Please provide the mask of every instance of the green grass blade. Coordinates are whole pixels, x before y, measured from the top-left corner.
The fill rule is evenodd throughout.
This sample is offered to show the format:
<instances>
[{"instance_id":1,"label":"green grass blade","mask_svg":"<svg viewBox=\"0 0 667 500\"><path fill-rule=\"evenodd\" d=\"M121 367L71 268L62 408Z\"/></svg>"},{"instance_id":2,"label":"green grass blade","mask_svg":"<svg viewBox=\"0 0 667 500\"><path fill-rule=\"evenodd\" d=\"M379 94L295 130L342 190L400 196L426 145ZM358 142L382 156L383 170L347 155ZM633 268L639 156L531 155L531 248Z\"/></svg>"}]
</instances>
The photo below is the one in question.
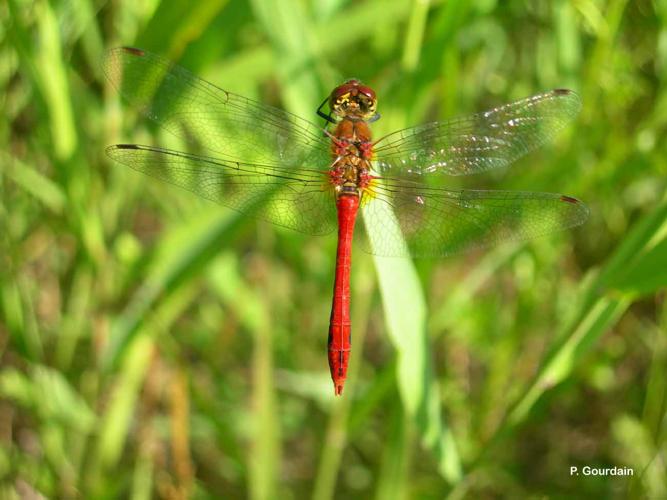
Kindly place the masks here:
<instances>
[{"instance_id":1,"label":"green grass blade","mask_svg":"<svg viewBox=\"0 0 667 500\"><path fill-rule=\"evenodd\" d=\"M391 413L388 419L389 437L385 444L378 478L375 498L379 500L390 499L405 499L409 490L409 463L411 456L411 421L407 418L403 408L395 402L390 409Z\"/></svg>"},{"instance_id":2,"label":"green grass blade","mask_svg":"<svg viewBox=\"0 0 667 500\"><path fill-rule=\"evenodd\" d=\"M98 433L93 460L88 466L88 473L85 479L88 488L100 494L102 489L109 487L108 471L113 470L118 464L126 442L139 395L155 348L153 339L147 334L134 336L126 354L123 358L108 406L102 416Z\"/></svg>"},{"instance_id":3,"label":"green grass blade","mask_svg":"<svg viewBox=\"0 0 667 500\"><path fill-rule=\"evenodd\" d=\"M440 406L438 385L432 369L426 332L426 306L420 283L413 265L409 260L403 259L384 258L375 256L374 260L382 299L388 335L397 352L397 382L400 394L407 413L421 434L422 442L435 456L440 474L452 484L460 479L461 467L455 443L450 431L442 421L439 410ZM366 226L371 242L382 235L375 232L380 230L368 224ZM386 228L396 224L395 220L384 220L382 226Z\"/></svg>"},{"instance_id":4,"label":"green grass blade","mask_svg":"<svg viewBox=\"0 0 667 500\"><path fill-rule=\"evenodd\" d=\"M34 55L35 61L34 66L36 81L49 110L51 136L55 157L60 160L67 160L71 158L78 144L78 138L74 121L74 112L71 106L70 95L70 85L67 76L67 67L62 55L62 48L60 42L57 19L48 2L42 2L37 9L38 21L38 31L41 41Z\"/></svg>"},{"instance_id":5,"label":"green grass blade","mask_svg":"<svg viewBox=\"0 0 667 500\"><path fill-rule=\"evenodd\" d=\"M430 0L416 0L413 4L412 12L411 12L406 35L402 61L403 68L407 71L413 71L417 66L419 62L420 54L423 41Z\"/></svg>"},{"instance_id":6,"label":"green grass blade","mask_svg":"<svg viewBox=\"0 0 667 500\"><path fill-rule=\"evenodd\" d=\"M50 210L57 214L61 214L65 208L66 202L66 196L61 187L49 178L25 163L16 158L12 158L5 152L0 152L0 161L3 165L2 172L15 183L42 203Z\"/></svg>"},{"instance_id":7,"label":"green grass blade","mask_svg":"<svg viewBox=\"0 0 667 500\"><path fill-rule=\"evenodd\" d=\"M512 427L525 420L528 414L538 400L544 393L570 376L573 370L596 341L615 324L631 303L629 298L614 299L603 297L589 311L574 331L566 337L565 341L556 348L545 363L539 374L518 402L509 415L508 422Z\"/></svg>"},{"instance_id":8,"label":"green grass blade","mask_svg":"<svg viewBox=\"0 0 667 500\"><path fill-rule=\"evenodd\" d=\"M639 295L646 295L667 287L667 199L666 197L650 216L644 218L628 237L626 241L619 249L613 261L613 267L604 274L604 285L628 293Z\"/></svg>"}]
</instances>

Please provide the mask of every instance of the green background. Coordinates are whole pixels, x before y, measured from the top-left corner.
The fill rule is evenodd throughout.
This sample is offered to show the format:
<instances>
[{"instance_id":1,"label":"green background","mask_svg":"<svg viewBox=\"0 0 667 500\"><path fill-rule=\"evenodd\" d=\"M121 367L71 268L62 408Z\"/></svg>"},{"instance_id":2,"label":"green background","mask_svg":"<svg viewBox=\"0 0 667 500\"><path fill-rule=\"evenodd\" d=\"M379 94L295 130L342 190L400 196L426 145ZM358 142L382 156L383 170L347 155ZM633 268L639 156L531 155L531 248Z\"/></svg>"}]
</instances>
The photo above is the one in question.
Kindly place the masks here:
<instances>
[{"instance_id":1,"label":"green background","mask_svg":"<svg viewBox=\"0 0 667 500\"><path fill-rule=\"evenodd\" d=\"M667 378L667 218L665 129L667 124L667 0L476 1L376 0L159 2L8 0L0 10L0 498L16 498L38 492L50 498L502 498L667 498L666 432ZM121 101L100 73L104 49L128 44L160 53L219 86L289 110L315 122L315 108L337 83L353 75L376 88L383 117L374 127L378 134L437 118L467 114L556 87L574 88L584 99L580 117L550 144L501 173L467 179L476 187L562 192L586 201L592 212L585 226L552 236L440 260L375 259L356 248L352 268L353 354L344 396L335 399L325 358L336 238L316 238L284 230L223 208L111 162L104 155L104 146L118 142L159 143L161 132ZM570 476L570 466L632 467L632 478Z\"/></svg>"}]
</instances>

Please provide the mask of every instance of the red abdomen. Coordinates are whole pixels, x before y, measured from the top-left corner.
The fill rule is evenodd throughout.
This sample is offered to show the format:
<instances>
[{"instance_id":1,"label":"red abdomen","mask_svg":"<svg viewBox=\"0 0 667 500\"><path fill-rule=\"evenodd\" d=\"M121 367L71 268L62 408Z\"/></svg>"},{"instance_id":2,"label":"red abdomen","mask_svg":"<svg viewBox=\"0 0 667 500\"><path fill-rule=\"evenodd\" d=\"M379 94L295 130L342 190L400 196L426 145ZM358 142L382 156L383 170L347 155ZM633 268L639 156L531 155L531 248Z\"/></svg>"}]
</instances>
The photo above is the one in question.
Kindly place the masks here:
<instances>
[{"instance_id":1,"label":"red abdomen","mask_svg":"<svg viewBox=\"0 0 667 500\"><path fill-rule=\"evenodd\" d=\"M359 197L355 195L340 195L337 201L337 208L339 228L334 290L328 340L328 350L329 364L336 395L341 395L346 377L351 345L350 292L350 273L352 241L356 217L359 205Z\"/></svg>"}]
</instances>

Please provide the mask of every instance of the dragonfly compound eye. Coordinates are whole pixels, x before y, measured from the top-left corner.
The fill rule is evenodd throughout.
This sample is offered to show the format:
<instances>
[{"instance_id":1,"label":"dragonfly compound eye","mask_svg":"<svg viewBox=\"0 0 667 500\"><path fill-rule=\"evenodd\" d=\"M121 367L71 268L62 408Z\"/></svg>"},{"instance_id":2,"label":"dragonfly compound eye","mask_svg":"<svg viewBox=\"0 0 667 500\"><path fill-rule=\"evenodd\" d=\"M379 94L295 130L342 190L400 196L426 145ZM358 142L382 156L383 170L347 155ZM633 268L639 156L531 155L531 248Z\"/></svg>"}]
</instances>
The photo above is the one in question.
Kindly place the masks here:
<instances>
[{"instance_id":1,"label":"dragonfly compound eye","mask_svg":"<svg viewBox=\"0 0 667 500\"><path fill-rule=\"evenodd\" d=\"M333 113L340 117L357 118L355 119L367 120L371 118L375 115L376 105L376 96L374 91L357 80L352 79L345 82L334 89L331 94L330 99L330 107Z\"/></svg>"}]
</instances>

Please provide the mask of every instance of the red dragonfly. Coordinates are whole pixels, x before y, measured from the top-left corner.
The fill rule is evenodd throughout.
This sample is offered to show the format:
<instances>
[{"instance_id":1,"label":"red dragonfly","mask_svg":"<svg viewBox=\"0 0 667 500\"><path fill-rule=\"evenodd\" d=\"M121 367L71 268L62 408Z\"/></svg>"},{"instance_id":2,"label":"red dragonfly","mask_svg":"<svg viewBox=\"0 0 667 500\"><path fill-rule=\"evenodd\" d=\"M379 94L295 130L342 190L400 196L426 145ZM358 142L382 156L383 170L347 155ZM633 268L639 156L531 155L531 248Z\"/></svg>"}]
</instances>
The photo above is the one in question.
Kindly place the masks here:
<instances>
[{"instance_id":1,"label":"red dragonfly","mask_svg":"<svg viewBox=\"0 0 667 500\"><path fill-rule=\"evenodd\" d=\"M552 90L464 118L435 122L400 130L373 141L369 124L379 118L375 91L356 80L349 80L335 88L317 112L329 122L324 128L285 111L230 93L151 53L136 48L119 48L109 51L103 67L107 78L129 102L140 107L143 113L171 133L195 145L194 152L183 152L147 145L119 144L107 148L108 156L119 162L238 211L254 210L258 199L266 200L254 214L273 223L306 233L321 235L338 230L336 270L328 340L329 363L336 396L343 391L351 345L350 284L351 246L357 213L361 206L365 224L374 228L363 241L368 251L381 256L443 256L512 239L524 239L583 224L589 209L578 199L559 194L509 191L449 189L441 184L450 176L474 174L508 165L551 138L579 113L580 99L574 92L564 89ZM320 110L328 100L329 114Z\"/></svg>"}]
</instances>

